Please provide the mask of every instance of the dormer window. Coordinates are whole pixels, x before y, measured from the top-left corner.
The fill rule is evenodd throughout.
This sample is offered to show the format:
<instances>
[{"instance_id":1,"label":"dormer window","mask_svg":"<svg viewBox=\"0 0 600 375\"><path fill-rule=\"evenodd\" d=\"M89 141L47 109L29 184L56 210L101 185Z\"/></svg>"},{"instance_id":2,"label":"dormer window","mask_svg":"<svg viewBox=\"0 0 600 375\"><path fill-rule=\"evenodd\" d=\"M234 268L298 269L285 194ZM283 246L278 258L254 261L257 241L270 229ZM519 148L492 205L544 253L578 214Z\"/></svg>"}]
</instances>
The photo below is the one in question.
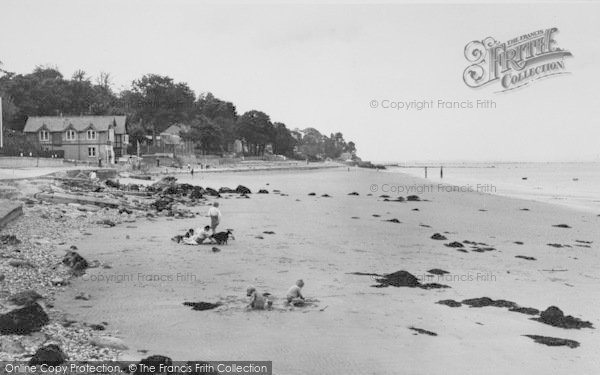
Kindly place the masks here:
<instances>
[{"instance_id":1,"label":"dormer window","mask_svg":"<svg viewBox=\"0 0 600 375\"><path fill-rule=\"evenodd\" d=\"M49 139L49 132L46 130L41 130L39 133L39 137L40 141L48 141Z\"/></svg>"},{"instance_id":2,"label":"dormer window","mask_svg":"<svg viewBox=\"0 0 600 375\"><path fill-rule=\"evenodd\" d=\"M90 140L95 140L96 138L96 131L94 130L88 130L87 133L87 139Z\"/></svg>"},{"instance_id":3,"label":"dormer window","mask_svg":"<svg viewBox=\"0 0 600 375\"><path fill-rule=\"evenodd\" d=\"M73 130L67 130L66 133L66 140L70 141L75 140L76 140L76 132Z\"/></svg>"}]
</instances>

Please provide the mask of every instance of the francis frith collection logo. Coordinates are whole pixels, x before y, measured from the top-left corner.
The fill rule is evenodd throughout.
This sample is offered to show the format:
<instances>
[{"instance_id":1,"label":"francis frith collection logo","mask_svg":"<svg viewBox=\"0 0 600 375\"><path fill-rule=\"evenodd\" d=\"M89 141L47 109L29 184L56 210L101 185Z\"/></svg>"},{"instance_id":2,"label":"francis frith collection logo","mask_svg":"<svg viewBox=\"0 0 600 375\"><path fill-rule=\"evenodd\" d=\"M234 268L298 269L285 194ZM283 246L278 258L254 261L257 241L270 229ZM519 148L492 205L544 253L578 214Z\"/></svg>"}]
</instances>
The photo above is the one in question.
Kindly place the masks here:
<instances>
[{"instance_id":1,"label":"francis frith collection logo","mask_svg":"<svg viewBox=\"0 0 600 375\"><path fill-rule=\"evenodd\" d=\"M501 87L499 91L507 91L522 87L540 79L569 73L566 68L564 59L572 56L571 52L558 47L555 37L558 32L557 28L544 29L525 34L501 43L490 37L484 39L480 41L473 41L467 44L464 51L465 57L471 64L464 70L463 79L466 85L472 88L478 88L497 82Z\"/></svg>"}]
</instances>

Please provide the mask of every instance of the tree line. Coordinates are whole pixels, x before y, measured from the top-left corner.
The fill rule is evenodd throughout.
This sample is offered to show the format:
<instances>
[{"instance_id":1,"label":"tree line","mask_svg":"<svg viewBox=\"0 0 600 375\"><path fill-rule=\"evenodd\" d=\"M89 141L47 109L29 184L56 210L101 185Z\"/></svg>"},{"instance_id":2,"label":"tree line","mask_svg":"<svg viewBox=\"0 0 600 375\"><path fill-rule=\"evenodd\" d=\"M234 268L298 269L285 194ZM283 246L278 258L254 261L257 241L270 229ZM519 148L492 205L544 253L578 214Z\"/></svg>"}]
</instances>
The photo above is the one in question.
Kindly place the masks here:
<instances>
[{"instance_id":1,"label":"tree line","mask_svg":"<svg viewBox=\"0 0 600 375\"><path fill-rule=\"evenodd\" d=\"M82 70L75 71L70 78L65 78L58 68L50 66L38 66L29 74L19 74L3 70L0 62L0 95L3 100L3 115L5 127L17 131L22 131L28 116L87 115L128 115L128 132L131 143L146 142L150 134L155 141L156 136L173 124L185 124L187 129L181 136L194 144L198 153L212 153L221 154L227 151L236 139L243 141L245 154L259 156L265 153L267 146L271 145L273 153L293 158L305 158L313 160L335 159L346 153L355 156L356 144L344 140L342 133L325 135L313 128L307 128L301 131L290 130L283 122L273 122L266 113L254 109L239 115L234 104L217 98L209 92L198 95L185 82L176 82L168 76L149 74L133 81L129 88L116 93L112 88L111 75L103 72L93 80Z\"/></svg>"}]
</instances>

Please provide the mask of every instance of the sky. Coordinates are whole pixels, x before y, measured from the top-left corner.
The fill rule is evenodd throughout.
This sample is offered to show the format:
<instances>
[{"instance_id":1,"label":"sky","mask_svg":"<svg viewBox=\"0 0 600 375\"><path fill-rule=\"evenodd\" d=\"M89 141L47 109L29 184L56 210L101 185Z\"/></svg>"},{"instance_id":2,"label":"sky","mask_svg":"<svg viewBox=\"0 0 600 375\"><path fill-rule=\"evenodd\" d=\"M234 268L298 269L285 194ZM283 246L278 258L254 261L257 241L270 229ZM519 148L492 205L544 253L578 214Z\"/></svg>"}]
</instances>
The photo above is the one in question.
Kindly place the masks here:
<instances>
[{"instance_id":1,"label":"sky","mask_svg":"<svg viewBox=\"0 0 600 375\"><path fill-rule=\"evenodd\" d=\"M376 161L599 161L600 153L600 1L569 2L484 3L440 1L433 3L397 3L390 1L377 4L333 2L324 3L295 1L252 3L188 1L58 0L54 1L2 0L0 19L0 60L6 70L27 74L40 64L56 65L66 77L81 68L92 78L103 72L110 72L115 90L127 88L132 81L148 73L162 74L187 83L197 94L209 92L236 105L239 113L254 109L266 112L273 121L284 122L290 129L314 127L326 134L339 131L356 143L361 158ZM499 84L473 89L463 83L463 72L469 64L463 53L467 43L491 36L502 42L536 30L558 27L555 39L559 47L570 51L574 56L565 60L567 74L537 81L521 89L501 93ZM381 107L392 102L433 100L434 102L492 100L496 108L401 110Z\"/></svg>"}]
</instances>

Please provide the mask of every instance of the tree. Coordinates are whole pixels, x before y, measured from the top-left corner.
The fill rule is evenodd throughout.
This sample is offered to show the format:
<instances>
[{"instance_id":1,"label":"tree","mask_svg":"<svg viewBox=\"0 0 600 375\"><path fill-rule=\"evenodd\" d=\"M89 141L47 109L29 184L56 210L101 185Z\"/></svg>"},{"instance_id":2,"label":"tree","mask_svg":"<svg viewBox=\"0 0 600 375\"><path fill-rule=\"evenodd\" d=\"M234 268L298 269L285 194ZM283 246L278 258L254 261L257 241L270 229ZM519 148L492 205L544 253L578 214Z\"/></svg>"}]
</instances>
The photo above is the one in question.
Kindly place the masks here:
<instances>
[{"instance_id":1,"label":"tree","mask_svg":"<svg viewBox=\"0 0 600 375\"><path fill-rule=\"evenodd\" d=\"M296 146L297 142L285 124L277 122L273 124L274 126L274 130L273 151L275 154L284 155L289 157L293 156L294 148Z\"/></svg>"},{"instance_id":2,"label":"tree","mask_svg":"<svg viewBox=\"0 0 600 375\"><path fill-rule=\"evenodd\" d=\"M221 145L223 140L223 135L221 129L211 120L205 116L199 115L191 122L189 131L185 132L181 135L184 140L193 141L197 148L200 149L203 154L207 154L213 152L218 152L222 151Z\"/></svg>"},{"instance_id":3,"label":"tree","mask_svg":"<svg viewBox=\"0 0 600 375\"><path fill-rule=\"evenodd\" d=\"M274 136L274 129L269 117L263 112L253 110L245 113L238 119L236 127L236 135L247 142L250 154L256 156L263 155L267 143L272 143Z\"/></svg>"},{"instance_id":4,"label":"tree","mask_svg":"<svg viewBox=\"0 0 600 375\"><path fill-rule=\"evenodd\" d=\"M175 83L171 77L149 74L133 82L132 89L128 95L130 109L133 111L132 116L135 121L140 120L148 128L152 129L153 140L156 134L164 130L173 123L184 122L191 118L195 97L194 92L190 89L186 83Z\"/></svg>"}]
</instances>

